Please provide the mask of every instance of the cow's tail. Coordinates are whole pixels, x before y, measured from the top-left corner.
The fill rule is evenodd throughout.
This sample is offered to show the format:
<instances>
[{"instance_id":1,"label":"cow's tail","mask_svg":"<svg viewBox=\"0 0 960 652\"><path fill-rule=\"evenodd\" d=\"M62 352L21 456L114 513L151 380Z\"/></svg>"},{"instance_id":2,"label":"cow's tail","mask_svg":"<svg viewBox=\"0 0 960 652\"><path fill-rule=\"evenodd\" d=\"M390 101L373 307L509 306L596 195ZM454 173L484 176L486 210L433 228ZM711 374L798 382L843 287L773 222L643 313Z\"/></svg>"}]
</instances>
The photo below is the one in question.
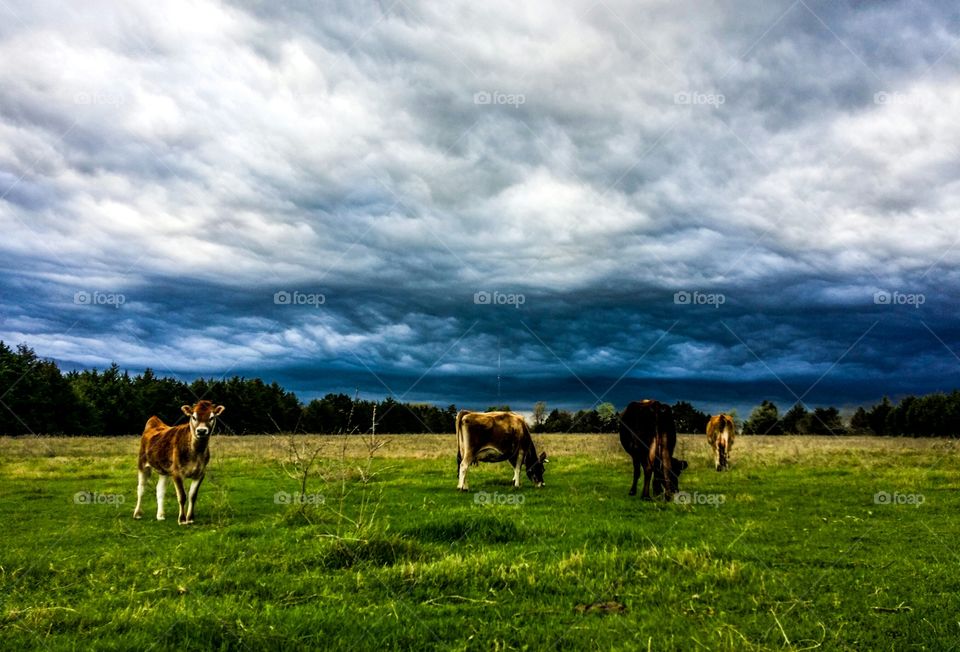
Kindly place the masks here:
<instances>
[{"instance_id":1,"label":"cow's tail","mask_svg":"<svg viewBox=\"0 0 960 652\"><path fill-rule=\"evenodd\" d=\"M658 418L656 437L656 455L659 459L659 465L662 475L664 493L664 497L668 500L670 499L674 490L671 474L671 453L669 445L670 433L667 424L661 422L661 418Z\"/></svg>"},{"instance_id":2,"label":"cow's tail","mask_svg":"<svg viewBox=\"0 0 960 652\"><path fill-rule=\"evenodd\" d=\"M455 429L457 437L457 443L458 447L457 454L457 476L459 479L460 467L463 459L464 443L464 435L462 423L463 419L466 414L466 410L460 410L455 417Z\"/></svg>"}]
</instances>

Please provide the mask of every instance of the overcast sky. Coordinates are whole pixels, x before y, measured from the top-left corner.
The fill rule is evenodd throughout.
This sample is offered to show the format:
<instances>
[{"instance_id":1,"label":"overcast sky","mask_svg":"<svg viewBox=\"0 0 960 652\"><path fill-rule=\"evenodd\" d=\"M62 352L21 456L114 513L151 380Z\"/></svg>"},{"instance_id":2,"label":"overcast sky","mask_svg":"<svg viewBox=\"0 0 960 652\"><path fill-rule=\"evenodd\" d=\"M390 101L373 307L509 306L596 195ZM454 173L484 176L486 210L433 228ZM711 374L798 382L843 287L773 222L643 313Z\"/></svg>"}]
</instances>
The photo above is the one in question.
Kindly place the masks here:
<instances>
[{"instance_id":1,"label":"overcast sky","mask_svg":"<svg viewBox=\"0 0 960 652\"><path fill-rule=\"evenodd\" d=\"M0 16L0 340L29 345L68 368L119 365L183 378L241 374L279 381L306 400L333 390L479 408L502 402L526 410L537 400L572 408L651 397L692 402L705 410L748 409L762 399L848 407L882 397L960 387L960 329L957 325L960 251L960 8L953 2L675 2L506 2L68 3L1 0Z\"/></svg>"}]
</instances>

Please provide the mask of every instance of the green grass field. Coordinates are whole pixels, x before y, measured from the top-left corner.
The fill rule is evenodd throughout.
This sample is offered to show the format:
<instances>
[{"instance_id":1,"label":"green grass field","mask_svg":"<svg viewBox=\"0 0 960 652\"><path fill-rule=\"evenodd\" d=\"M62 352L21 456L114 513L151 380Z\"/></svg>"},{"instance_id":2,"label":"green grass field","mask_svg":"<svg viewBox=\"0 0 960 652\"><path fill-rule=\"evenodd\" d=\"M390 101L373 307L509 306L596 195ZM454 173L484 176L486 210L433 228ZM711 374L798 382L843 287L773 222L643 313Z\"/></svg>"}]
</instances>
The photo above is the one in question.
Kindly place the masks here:
<instances>
[{"instance_id":1,"label":"green grass field","mask_svg":"<svg viewBox=\"0 0 960 652\"><path fill-rule=\"evenodd\" d=\"M0 647L10 649L452 649L746 650L755 649L947 650L960 647L960 474L954 441L855 438L741 437L733 451L730 472L714 472L704 437L681 436L677 454L691 462L679 486L688 504L646 503L627 494L632 466L613 435L547 435L534 438L550 455L545 488L513 490L509 465L484 465L471 470L469 495L456 492L454 436L389 436L371 460L361 438L300 437L301 451L321 450L299 505L293 498L300 489L287 440L268 437L215 437L195 526L177 526L173 487L167 488L167 520L158 523L152 483L145 499L145 519L134 521L136 439L0 439L0 514L4 527L0 557Z\"/></svg>"}]
</instances>

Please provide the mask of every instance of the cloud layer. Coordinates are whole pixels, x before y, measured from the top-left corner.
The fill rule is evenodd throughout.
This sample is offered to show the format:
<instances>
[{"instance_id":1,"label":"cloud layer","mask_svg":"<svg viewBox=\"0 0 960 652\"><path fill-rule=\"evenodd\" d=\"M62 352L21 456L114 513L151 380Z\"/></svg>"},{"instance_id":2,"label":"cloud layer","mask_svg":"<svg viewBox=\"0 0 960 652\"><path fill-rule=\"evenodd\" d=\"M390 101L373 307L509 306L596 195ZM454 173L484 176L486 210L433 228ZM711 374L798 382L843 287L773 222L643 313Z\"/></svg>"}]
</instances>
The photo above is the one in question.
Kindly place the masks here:
<instances>
[{"instance_id":1,"label":"cloud layer","mask_svg":"<svg viewBox=\"0 0 960 652\"><path fill-rule=\"evenodd\" d=\"M277 379L308 397L335 389L483 407L500 401L524 408L539 399L570 407L649 396L696 401L709 409L753 405L763 397L847 405L891 394L951 388L960 384L960 335L956 322L960 142L957 13L950 3L618 3L424 3L402 0L393 4L233 3L87 3L73 8L24 2L0 5L0 252L0 339L28 344L68 365L146 367L186 377L237 372Z\"/></svg>"}]
</instances>

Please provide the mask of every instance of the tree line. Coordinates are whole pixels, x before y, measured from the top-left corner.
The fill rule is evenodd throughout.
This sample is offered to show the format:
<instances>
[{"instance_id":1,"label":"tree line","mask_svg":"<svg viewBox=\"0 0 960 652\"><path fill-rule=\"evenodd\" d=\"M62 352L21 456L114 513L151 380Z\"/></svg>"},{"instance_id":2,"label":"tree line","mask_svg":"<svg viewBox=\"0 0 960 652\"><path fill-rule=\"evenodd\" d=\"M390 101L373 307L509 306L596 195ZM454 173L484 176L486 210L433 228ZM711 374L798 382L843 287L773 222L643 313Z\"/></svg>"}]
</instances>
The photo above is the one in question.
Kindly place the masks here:
<instances>
[{"instance_id":1,"label":"tree line","mask_svg":"<svg viewBox=\"0 0 960 652\"><path fill-rule=\"evenodd\" d=\"M848 420L844 420L835 407L819 407L809 410L799 401L781 416L776 405L766 400L756 407L743 425L743 433L750 434L876 435L880 436L953 437L960 435L960 391L955 390L949 393L940 392L921 396L906 396L894 405L887 396L878 403L869 407L858 407Z\"/></svg>"},{"instance_id":2,"label":"tree line","mask_svg":"<svg viewBox=\"0 0 960 652\"><path fill-rule=\"evenodd\" d=\"M61 371L55 362L39 358L31 348L22 344L13 349L0 340L0 434L123 435L140 434L147 417L155 414L171 424L181 418L180 406L205 397L228 406L219 424L223 431L234 434L297 433L453 433L458 408L452 404L445 408L423 403L400 403L391 397L378 401L332 393L305 403L275 382L268 384L258 378L196 379L189 383L174 378L158 376L150 369L133 376L115 364L104 370ZM905 397L895 404L887 398L869 408L861 407L846 421L835 407L819 407L809 410L799 402L782 415L774 403L764 400L741 426L744 434L764 434L956 436L960 430L960 390L947 393ZM610 402L574 412L562 409L549 410L544 402L534 405L531 423L532 432L617 433L619 410ZM709 416L684 400L672 405L678 433L704 433ZM506 405L495 405L486 409L511 409Z\"/></svg>"},{"instance_id":3,"label":"tree line","mask_svg":"<svg viewBox=\"0 0 960 652\"><path fill-rule=\"evenodd\" d=\"M114 363L108 369L61 372L55 362L41 359L25 344L12 349L0 340L0 435L42 434L114 436L140 434L148 416L155 415L172 424L182 420L181 406L205 398L228 406L217 426L224 432L233 434L290 433L367 433L373 430L395 433L453 433L456 409L453 405L443 409L428 404L400 403L391 398L380 401L363 400L343 394L332 394L303 404L295 394L274 383L266 384L260 378L196 379L189 383L174 378L157 376L151 368L133 376Z\"/></svg>"}]
</instances>

